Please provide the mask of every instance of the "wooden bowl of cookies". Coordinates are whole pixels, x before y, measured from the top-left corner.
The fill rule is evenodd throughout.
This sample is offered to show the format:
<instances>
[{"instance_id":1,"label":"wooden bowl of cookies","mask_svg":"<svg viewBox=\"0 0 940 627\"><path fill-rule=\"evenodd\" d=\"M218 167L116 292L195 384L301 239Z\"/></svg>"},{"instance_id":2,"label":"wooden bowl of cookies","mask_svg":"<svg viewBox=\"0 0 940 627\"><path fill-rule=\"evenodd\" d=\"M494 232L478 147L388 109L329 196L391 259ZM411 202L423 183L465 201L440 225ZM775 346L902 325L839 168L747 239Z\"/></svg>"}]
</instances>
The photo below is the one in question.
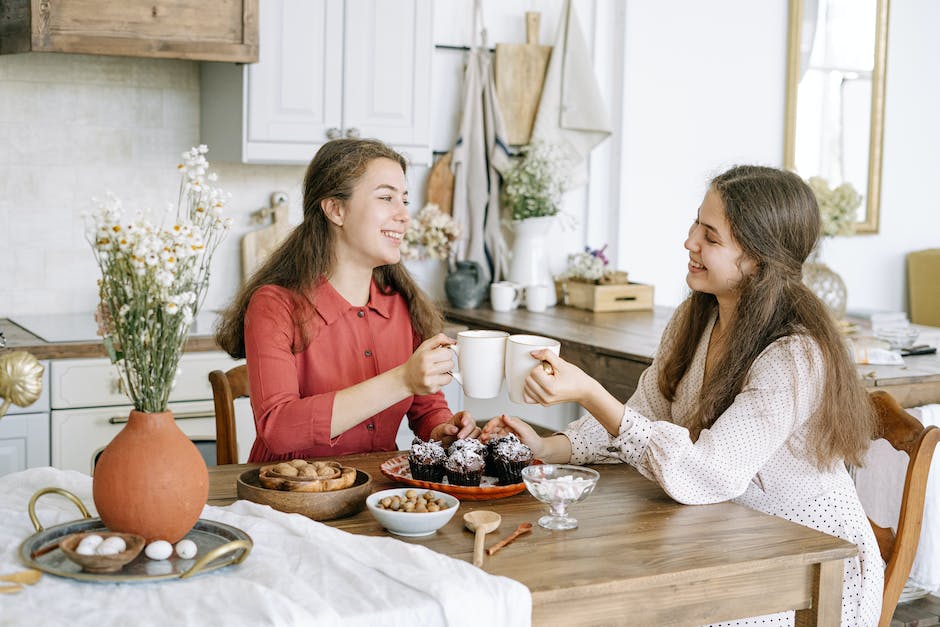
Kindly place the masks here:
<instances>
[{"instance_id":1,"label":"wooden bowl of cookies","mask_svg":"<svg viewBox=\"0 0 940 627\"><path fill-rule=\"evenodd\" d=\"M245 471L239 476L237 482L237 492L238 498L252 501L286 513L298 513L318 521L337 519L353 515L364 509L366 497L372 492L372 477L362 470L343 466L337 462L329 462L327 466L320 462L303 462L316 469L317 475L313 476L314 469L307 469L302 477L300 472L309 467L302 464L303 460L293 460ZM285 462L299 471L294 475L284 467Z\"/></svg>"}]
</instances>

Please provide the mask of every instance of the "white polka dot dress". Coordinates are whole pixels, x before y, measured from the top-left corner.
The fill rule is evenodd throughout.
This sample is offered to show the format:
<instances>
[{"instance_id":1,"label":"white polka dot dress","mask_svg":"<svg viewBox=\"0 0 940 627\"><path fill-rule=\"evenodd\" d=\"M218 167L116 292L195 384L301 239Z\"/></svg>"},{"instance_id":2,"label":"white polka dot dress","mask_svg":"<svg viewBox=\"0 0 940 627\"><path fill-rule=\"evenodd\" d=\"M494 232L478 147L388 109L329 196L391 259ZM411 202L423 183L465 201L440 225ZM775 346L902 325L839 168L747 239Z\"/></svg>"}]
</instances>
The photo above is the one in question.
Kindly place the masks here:
<instances>
[{"instance_id":1,"label":"white polka dot dress","mask_svg":"<svg viewBox=\"0 0 940 627\"><path fill-rule=\"evenodd\" d=\"M884 564L872 531L844 464L838 463L831 470L819 471L806 453L807 423L821 396L823 362L816 342L797 336L784 337L767 347L752 366L744 386L730 407L693 443L686 428L673 424L673 417L693 412L702 384L708 342L714 319L704 334L688 372L678 386L674 403L663 398L657 386L657 359L641 376L638 388L626 405L618 437L612 438L590 414L575 422L564 432L572 444L572 464L628 462L646 477L659 483L672 498L686 504L714 503L729 500L836 536L858 545L859 557L845 560L841 625L848 627L877 626L881 608ZM793 625L793 611L729 622L720 625Z\"/></svg>"}]
</instances>

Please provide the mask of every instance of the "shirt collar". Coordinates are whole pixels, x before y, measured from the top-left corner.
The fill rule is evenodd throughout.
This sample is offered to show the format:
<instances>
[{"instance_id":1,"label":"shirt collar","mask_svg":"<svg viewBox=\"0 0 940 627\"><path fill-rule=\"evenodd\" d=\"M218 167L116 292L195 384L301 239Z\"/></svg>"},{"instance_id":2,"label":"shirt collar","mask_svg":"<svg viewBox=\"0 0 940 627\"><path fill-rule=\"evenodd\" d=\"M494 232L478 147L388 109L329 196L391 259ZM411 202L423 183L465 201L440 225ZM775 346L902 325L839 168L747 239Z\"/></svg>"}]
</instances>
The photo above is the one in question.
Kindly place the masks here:
<instances>
[{"instance_id":1,"label":"shirt collar","mask_svg":"<svg viewBox=\"0 0 940 627\"><path fill-rule=\"evenodd\" d=\"M351 305L343 296L338 293L328 280L323 280L317 288L315 296L315 308L325 324L329 325L351 310L358 310L363 308ZM387 294L383 293L373 278L370 285L370 297L366 307L374 311L386 319L390 318L392 303L395 298L395 293L391 292Z\"/></svg>"}]
</instances>

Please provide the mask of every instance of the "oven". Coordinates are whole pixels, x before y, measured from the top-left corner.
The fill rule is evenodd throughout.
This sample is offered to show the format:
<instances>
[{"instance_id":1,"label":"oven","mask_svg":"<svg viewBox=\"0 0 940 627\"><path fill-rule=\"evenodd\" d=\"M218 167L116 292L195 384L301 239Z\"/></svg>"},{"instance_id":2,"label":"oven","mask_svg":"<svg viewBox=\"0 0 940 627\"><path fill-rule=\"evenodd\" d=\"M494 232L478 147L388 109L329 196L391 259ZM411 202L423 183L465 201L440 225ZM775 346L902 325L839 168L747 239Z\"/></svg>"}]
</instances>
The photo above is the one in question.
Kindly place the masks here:
<instances>
[{"instance_id":1,"label":"oven","mask_svg":"<svg viewBox=\"0 0 940 627\"><path fill-rule=\"evenodd\" d=\"M126 423L133 407L121 390L121 383L114 365L104 358L52 360L50 367L50 433L51 465L57 468L92 474L99 455ZM168 407L181 431L191 439L209 465L214 465L216 457L214 406L207 373L215 369L226 370L240 364L222 352L185 352L180 361L180 371ZM239 462L246 461L255 436L254 423L249 399L243 398L235 401Z\"/></svg>"},{"instance_id":2,"label":"oven","mask_svg":"<svg viewBox=\"0 0 940 627\"><path fill-rule=\"evenodd\" d=\"M126 423L133 407L129 405L97 408L55 410L51 414L52 464L55 468L77 470L91 474L100 454ZM197 447L208 465L215 465L215 430L214 407L212 401L170 403L167 408L173 412L176 423L183 433L190 438Z\"/></svg>"}]
</instances>

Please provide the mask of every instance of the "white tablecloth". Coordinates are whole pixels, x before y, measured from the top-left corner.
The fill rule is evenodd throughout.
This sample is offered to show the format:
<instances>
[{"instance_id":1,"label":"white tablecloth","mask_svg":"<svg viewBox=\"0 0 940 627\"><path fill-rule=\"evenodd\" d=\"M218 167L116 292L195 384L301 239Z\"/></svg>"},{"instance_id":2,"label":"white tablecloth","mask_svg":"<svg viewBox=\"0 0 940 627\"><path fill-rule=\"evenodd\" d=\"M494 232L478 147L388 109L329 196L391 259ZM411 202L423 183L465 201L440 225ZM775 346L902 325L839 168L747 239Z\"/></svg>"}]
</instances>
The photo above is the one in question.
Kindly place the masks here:
<instances>
[{"instance_id":1,"label":"white tablecloth","mask_svg":"<svg viewBox=\"0 0 940 627\"><path fill-rule=\"evenodd\" d=\"M466 562L444 556L422 546L387 537L357 536L294 514L286 514L243 500L226 507L205 506L201 518L232 524L250 535L255 547L244 562L186 580L168 580L142 583L102 584L44 575L40 582L16 594L0 595L0 625L83 625L103 627L110 625L323 625L364 626L487 625L528 626L531 621L531 594L523 584L511 579L490 575ZM94 514L90 477L79 472L39 468L0 477L0 575L23 569L17 553L20 543L35 532L27 513L27 501L38 489L53 485L75 493ZM40 521L46 528L81 518L75 506L64 498L48 494L37 503Z\"/></svg>"}]
</instances>

